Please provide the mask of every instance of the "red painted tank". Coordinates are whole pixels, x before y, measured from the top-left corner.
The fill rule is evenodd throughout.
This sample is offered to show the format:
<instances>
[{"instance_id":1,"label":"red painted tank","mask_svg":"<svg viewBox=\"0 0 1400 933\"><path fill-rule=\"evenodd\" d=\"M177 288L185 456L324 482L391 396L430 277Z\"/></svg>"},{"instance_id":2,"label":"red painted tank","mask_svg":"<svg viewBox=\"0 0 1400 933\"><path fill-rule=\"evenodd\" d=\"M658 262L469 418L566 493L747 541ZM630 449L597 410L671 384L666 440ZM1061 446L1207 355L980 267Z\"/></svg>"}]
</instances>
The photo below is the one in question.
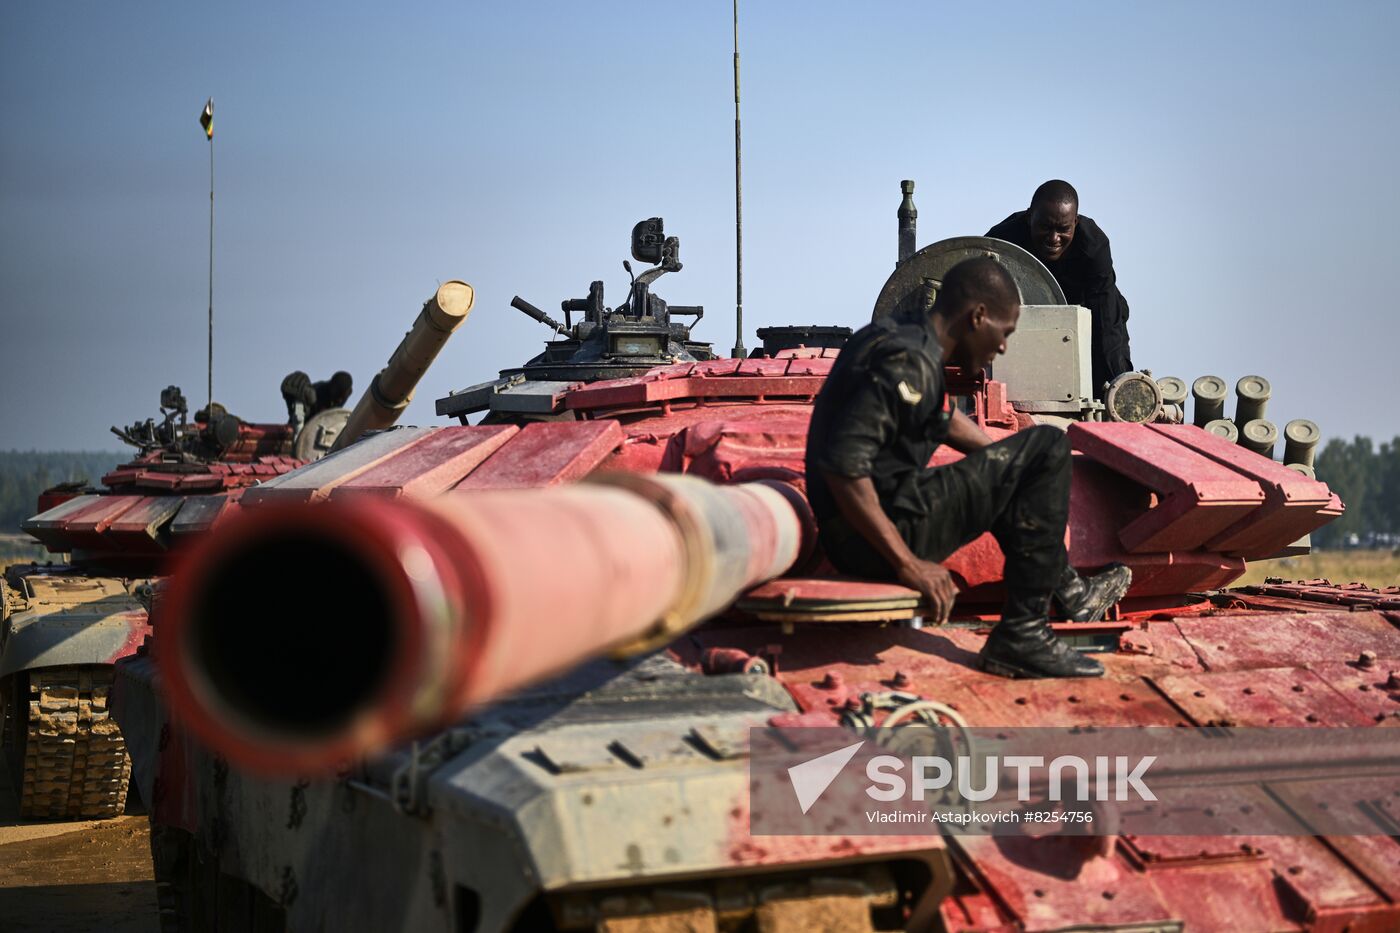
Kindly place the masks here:
<instances>
[{"instance_id":1,"label":"red painted tank","mask_svg":"<svg viewBox=\"0 0 1400 933\"><path fill-rule=\"evenodd\" d=\"M156 621L157 673L144 658L124 668L123 702L137 706L160 681L177 718L213 751L152 755L143 764L164 783L152 819L191 831L189 845L207 846L211 824L235 835L239 881L272 898L277 869L298 879L299 898L275 902L293 927L352 917L319 883L379 918L432 926L431 879L448 878L440 909L489 929L803 928L991 930L1147 929L1378 930L1400 927L1397 836L998 838L924 836L754 837L745 786L702 784L707 769L741 773L746 739L729 737L714 706L675 742L646 744L640 719L670 719L677 711L604 715L576 698L541 713L570 677L602 677L587 659L652 652L626 696L641 711L662 666L697 684L741 683L778 704L747 725L842 727L860 709L877 729L906 702L933 701L973 726L1384 727L1400 708L1400 593L1315 582L1224 590L1251 560L1281 552L1342 509L1326 485L1190 425L1077 420L1067 426L1074 453L1068 553L1086 571L1119 560L1134 569L1134 587L1108 621L1057 624L1060 635L1100 650L1108 675L1092 681L1010 681L980 672L973 663L999 606L1002 554L987 535L948 559L962 591L951 626L920 628L918 595L897 585L836 576L818 551L802 488L807 419L837 351L791 347L760 359L693 359L604 380L554 379L531 396L507 378L483 395L515 395L480 424L387 432L246 492L232 517L178 569ZM378 833L428 838L405 848L437 868L370 904L342 887L373 855L322 851L315 866L298 855L276 773L286 774L293 823L309 818L325 839L361 840L345 800L369 799ZM1035 422L1000 381L950 371L949 390L990 434L1013 432ZM279 596L256 610L235 600L240 580L257 580ZM629 840L627 860L570 862L575 852L608 850L612 833ZM296 776L365 753L368 763L342 766L339 786ZM480 860L452 848L453 835L500 845ZM292 681L316 703L279 704ZM529 868L496 874L485 863L518 858ZM275 813L259 822L252 800L276 800ZM550 832L522 814L539 804ZM601 799L621 808L590 823ZM230 777L229 762L265 776ZM421 768L436 774L415 797Z\"/></svg>"}]
</instances>

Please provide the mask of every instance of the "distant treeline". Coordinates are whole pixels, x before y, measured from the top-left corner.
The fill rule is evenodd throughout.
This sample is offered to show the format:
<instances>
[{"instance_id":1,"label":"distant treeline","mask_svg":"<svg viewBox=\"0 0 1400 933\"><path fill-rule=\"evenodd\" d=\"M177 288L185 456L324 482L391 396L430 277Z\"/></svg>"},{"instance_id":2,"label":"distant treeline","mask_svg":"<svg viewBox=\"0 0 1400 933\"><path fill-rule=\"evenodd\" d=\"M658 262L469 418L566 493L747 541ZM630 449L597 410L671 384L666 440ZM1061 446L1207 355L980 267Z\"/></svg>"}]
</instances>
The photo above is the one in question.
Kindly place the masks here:
<instances>
[{"instance_id":1,"label":"distant treeline","mask_svg":"<svg viewBox=\"0 0 1400 933\"><path fill-rule=\"evenodd\" d=\"M120 463L130 458L130 453L110 452L44 452L0 451L0 534L19 532L20 523L35 514L38 495L45 489L58 483L83 480L97 486L100 478Z\"/></svg>"},{"instance_id":2,"label":"distant treeline","mask_svg":"<svg viewBox=\"0 0 1400 933\"><path fill-rule=\"evenodd\" d=\"M1346 506L1346 514L1312 535L1314 545L1321 548L1340 547L1350 543L1352 534L1362 546L1393 545L1400 533L1400 435L1376 447L1370 438L1356 437L1350 442L1334 438L1316 455L1315 466L1317 476L1342 498Z\"/></svg>"},{"instance_id":3,"label":"distant treeline","mask_svg":"<svg viewBox=\"0 0 1400 933\"><path fill-rule=\"evenodd\" d=\"M1393 541L1400 530L1400 436L1377 447L1370 438L1357 437L1350 441L1333 439L1316 455L1316 475L1342 497L1347 506L1346 515L1313 534L1314 544L1319 547L1342 547L1355 535L1362 544ZM59 482L86 480L96 485L101 477L130 456L119 452L38 452L0 451L0 534L18 532L20 523L34 514L39 492Z\"/></svg>"}]
</instances>

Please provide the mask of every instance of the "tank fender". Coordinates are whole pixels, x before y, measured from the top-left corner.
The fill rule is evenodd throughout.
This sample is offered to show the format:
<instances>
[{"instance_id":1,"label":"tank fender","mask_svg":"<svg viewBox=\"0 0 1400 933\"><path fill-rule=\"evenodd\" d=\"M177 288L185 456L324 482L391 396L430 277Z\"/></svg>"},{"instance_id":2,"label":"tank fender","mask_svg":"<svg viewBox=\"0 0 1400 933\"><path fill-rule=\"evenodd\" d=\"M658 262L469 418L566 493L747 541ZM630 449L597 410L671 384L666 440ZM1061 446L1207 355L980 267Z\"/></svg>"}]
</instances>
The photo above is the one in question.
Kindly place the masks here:
<instances>
[{"instance_id":1,"label":"tank fender","mask_svg":"<svg viewBox=\"0 0 1400 933\"><path fill-rule=\"evenodd\" d=\"M0 645L0 680L18 672L46 668L113 663L118 659L135 653L151 630L146 611L140 608L102 614L81 611L47 612L26 611L14 614L7 620Z\"/></svg>"}]
</instances>

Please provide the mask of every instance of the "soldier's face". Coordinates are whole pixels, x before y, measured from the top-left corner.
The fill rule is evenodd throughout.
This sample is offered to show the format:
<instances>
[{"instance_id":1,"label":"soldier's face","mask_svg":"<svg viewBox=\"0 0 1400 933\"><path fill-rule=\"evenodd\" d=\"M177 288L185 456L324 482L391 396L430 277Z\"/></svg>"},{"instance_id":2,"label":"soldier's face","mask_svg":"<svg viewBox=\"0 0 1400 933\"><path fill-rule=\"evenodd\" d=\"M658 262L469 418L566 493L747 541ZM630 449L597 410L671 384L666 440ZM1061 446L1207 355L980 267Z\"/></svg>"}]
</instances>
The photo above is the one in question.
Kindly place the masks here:
<instances>
[{"instance_id":1,"label":"soldier's face","mask_svg":"<svg viewBox=\"0 0 1400 933\"><path fill-rule=\"evenodd\" d=\"M1055 204L1038 204L1032 206L1029 222L1033 254L1043 262L1053 262L1063 257L1073 240L1078 221L1077 206L1067 202Z\"/></svg>"},{"instance_id":2,"label":"soldier's face","mask_svg":"<svg viewBox=\"0 0 1400 933\"><path fill-rule=\"evenodd\" d=\"M978 304L968 317L968 329L958 364L972 371L985 369L990 366L997 356L1006 353L1007 343L1019 320L1020 304L1004 309L991 308Z\"/></svg>"}]
</instances>

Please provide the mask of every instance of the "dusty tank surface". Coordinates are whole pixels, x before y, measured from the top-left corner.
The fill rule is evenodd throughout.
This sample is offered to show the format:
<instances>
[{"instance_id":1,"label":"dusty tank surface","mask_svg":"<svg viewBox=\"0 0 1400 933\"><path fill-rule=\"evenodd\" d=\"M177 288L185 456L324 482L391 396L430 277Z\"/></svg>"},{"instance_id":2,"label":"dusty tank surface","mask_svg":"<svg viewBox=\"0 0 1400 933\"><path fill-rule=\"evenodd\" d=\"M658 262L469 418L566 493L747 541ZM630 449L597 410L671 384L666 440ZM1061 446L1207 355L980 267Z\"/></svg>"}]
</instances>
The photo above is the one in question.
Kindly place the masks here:
<instances>
[{"instance_id":1,"label":"dusty tank surface","mask_svg":"<svg viewBox=\"0 0 1400 933\"><path fill-rule=\"evenodd\" d=\"M10 566L0 583L0 720L24 819L80 819L116 816L125 808L131 764L120 729L109 716L108 699L114 662L133 653L149 633L150 579L164 573L189 540L219 522L249 489L323 457L338 441L392 425L409 401L416 383L448 337L469 313L473 297L469 285L448 281L430 301L354 411L333 408L315 416L297 433L286 423L247 423L214 404L189 419L187 403L178 386L167 387L160 395L160 417L111 430L139 453L100 478L100 489L76 482L41 493L38 513L21 527L67 562Z\"/></svg>"},{"instance_id":2,"label":"dusty tank surface","mask_svg":"<svg viewBox=\"0 0 1400 933\"><path fill-rule=\"evenodd\" d=\"M1285 552L1343 508L1323 482L1185 421L1185 382L1140 375L1100 404L1087 389L1085 314L1046 294L1024 320L1037 352L999 361L996 376L948 371L948 393L994 437L1045 421L1064 425L1075 450L1069 559L1084 570L1120 561L1133 568L1133 589L1107 620L1056 627L1108 667L1103 680L1016 681L981 673L974 662L998 603L1002 555L985 535L947 561L962 591L951 626L925 629L913 590L835 576L819 553L804 493L803 458L811 404L839 351L774 332L771 351L748 359L654 360L657 349L690 341L636 302L595 315L599 352L577 339L571 353L439 401L463 425L389 430L253 489L157 591L149 647L118 663L114 703L150 813L163 920L169 930L1057 930L1391 930L1400 925L1400 847L1392 833L1349 837L983 838L943 834L770 836L750 832L749 729L823 725L865 734L937 703L973 726L1270 726L1374 728L1395 722L1400 693L1400 594L1316 582L1224 590L1251 560ZM994 240L937 243L905 261L886 287L894 302L928 300L951 251L971 249L1005 258L1025 295L1054 282ZM1196 416L1220 420L1215 380L1199 386ZM644 371L598 380L597 360ZM1242 413L1263 420L1253 381Z\"/></svg>"}]
</instances>

